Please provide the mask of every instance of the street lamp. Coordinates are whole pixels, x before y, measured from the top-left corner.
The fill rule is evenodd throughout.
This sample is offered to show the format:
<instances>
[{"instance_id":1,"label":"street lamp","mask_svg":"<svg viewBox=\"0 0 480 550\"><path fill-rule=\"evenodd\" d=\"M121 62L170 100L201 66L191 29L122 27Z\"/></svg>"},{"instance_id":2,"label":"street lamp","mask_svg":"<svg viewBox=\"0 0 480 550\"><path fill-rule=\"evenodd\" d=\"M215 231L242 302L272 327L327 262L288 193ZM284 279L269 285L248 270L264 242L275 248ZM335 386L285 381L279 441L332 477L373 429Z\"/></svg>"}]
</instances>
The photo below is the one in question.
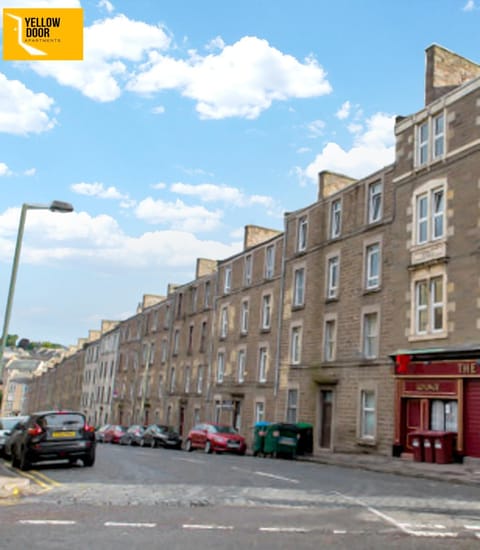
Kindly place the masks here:
<instances>
[{"instance_id":1,"label":"street lamp","mask_svg":"<svg viewBox=\"0 0 480 550\"><path fill-rule=\"evenodd\" d=\"M8 330L14 293L19 260L21 249L27 210L49 210L53 212L69 213L74 210L73 206L69 203L60 201L54 201L49 204L30 204L24 203L22 206L15 251L9 289L4 319L3 330L0 345L0 381L2 380L3 374L3 355L8 335Z\"/></svg>"}]
</instances>

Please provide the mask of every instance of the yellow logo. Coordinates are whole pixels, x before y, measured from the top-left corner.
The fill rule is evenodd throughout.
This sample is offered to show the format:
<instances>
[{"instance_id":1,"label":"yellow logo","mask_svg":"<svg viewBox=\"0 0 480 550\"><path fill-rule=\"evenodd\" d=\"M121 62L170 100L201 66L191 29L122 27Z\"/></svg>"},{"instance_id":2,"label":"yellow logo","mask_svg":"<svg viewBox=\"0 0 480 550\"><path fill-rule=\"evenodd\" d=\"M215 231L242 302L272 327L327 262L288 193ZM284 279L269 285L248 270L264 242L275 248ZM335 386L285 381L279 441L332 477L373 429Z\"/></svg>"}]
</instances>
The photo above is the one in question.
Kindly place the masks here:
<instances>
[{"instance_id":1,"label":"yellow logo","mask_svg":"<svg viewBox=\"0 0 480 550\"><path fill-rule=\"evenodd\" d=\"M79 8L3 8L3 60L83 60L83 10Z\"/></svg>"}]
</instances>

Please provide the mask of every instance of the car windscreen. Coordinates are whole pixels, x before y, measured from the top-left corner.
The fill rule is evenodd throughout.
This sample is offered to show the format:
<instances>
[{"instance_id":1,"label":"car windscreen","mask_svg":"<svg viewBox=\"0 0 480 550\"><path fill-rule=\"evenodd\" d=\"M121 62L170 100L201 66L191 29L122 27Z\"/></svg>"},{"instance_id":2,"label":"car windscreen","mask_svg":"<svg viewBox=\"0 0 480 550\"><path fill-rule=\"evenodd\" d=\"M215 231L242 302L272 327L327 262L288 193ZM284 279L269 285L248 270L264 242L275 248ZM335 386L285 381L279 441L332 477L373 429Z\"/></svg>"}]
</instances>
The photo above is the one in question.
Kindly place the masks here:
<instances>
[{"instance_id":1,"label":"car windscreen","mask_svg":"<svg viewBox=\"0 0 480 550\"><path fill-rule=\"evenodd\" d=\"M80 428L84 426L85 420L83 416L79 414L73 413L69 413L59 414L51 413L38 418L36 423L43 423L45 428Z\"/></svg>"},{"instance_id":2,"label":"car windscreen","mask_svg":"<svg viewBox=\"0 0 480 550\"><path fill-rule=\"evenodd\" d=\"M9 430L9 431L13 430L15 426L23 420L25 420L21 418L16 417L14 418L4 418L0 419L0 430Z\"/></svg>"},{"instance_id":3,"label":"car windscreen","mask_svg":"<svg viewBox=\"0 0 480 550\"><path fill-rule=\"evenodd\" d=\"M231 427L227 426L215 426L214 430L219 433L229 433L234 434L238 433Z\"/></svg>"}]
</instances>

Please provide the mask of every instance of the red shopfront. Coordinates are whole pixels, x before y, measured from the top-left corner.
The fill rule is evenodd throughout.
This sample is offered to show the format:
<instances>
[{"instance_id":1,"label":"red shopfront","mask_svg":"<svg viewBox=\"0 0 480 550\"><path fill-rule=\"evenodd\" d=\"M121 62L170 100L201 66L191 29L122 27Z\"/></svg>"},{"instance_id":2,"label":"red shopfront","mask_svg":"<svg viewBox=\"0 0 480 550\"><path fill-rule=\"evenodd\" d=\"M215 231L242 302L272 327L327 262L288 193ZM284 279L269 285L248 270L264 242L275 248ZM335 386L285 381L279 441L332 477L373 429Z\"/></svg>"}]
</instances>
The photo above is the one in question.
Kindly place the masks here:
<instances>
[{"instance_id":1,"label":"red shopfront","mask_svg":"<svg viewBox=\"0 0 480 550\"><path fill-rule=\"evenodd\" d=\"M442 359L438 357L427 357L422 354L396 355L395 375L396 384L394 454L399 455L403 452L410 452L408 433L420 430L428 430L456 432L455 452L459 456L480 457L480 362L476 359Z\"/></svg>"}]
</instances>

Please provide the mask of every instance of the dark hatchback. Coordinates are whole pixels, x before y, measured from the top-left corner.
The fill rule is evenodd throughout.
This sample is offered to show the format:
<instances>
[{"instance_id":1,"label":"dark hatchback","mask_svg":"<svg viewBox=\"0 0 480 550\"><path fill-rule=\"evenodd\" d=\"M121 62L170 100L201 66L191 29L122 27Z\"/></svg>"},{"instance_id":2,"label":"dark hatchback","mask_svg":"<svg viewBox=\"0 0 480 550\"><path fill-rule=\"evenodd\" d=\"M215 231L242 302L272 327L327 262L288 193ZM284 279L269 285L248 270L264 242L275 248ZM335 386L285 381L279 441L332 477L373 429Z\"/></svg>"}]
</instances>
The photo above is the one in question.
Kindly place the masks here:
<instances>
[{"instance_id":1,"label":"dark hatchback","mask_svg":"<svg viewBox=\"0 0 480 550\"><path fill-rule=\"evenodd\" d=\"M166 425L156 424L151 424L144 432L140 442L140 446L149 446L153 448L161 446L167 448L180 449L182 444L182 440L178 432L176 432L173 428Z\"/></svg>"},{"instance_id":2,"label":"dark hatchback","mask_svg":"<svg viewBox=\"0 0 480 550\"><path fill-rule=\"evenodd\" d=\"M93 466L95 461L95 435L94 428L88 425L85 417L82 413L74 411L45 411L31 414L27 421L19 426L10 449L12 465L23 470L28 470L33 463L44 461L61 460L68 460L72 465L80 458L85 466Z\"/></svg>"}]
</instances>

